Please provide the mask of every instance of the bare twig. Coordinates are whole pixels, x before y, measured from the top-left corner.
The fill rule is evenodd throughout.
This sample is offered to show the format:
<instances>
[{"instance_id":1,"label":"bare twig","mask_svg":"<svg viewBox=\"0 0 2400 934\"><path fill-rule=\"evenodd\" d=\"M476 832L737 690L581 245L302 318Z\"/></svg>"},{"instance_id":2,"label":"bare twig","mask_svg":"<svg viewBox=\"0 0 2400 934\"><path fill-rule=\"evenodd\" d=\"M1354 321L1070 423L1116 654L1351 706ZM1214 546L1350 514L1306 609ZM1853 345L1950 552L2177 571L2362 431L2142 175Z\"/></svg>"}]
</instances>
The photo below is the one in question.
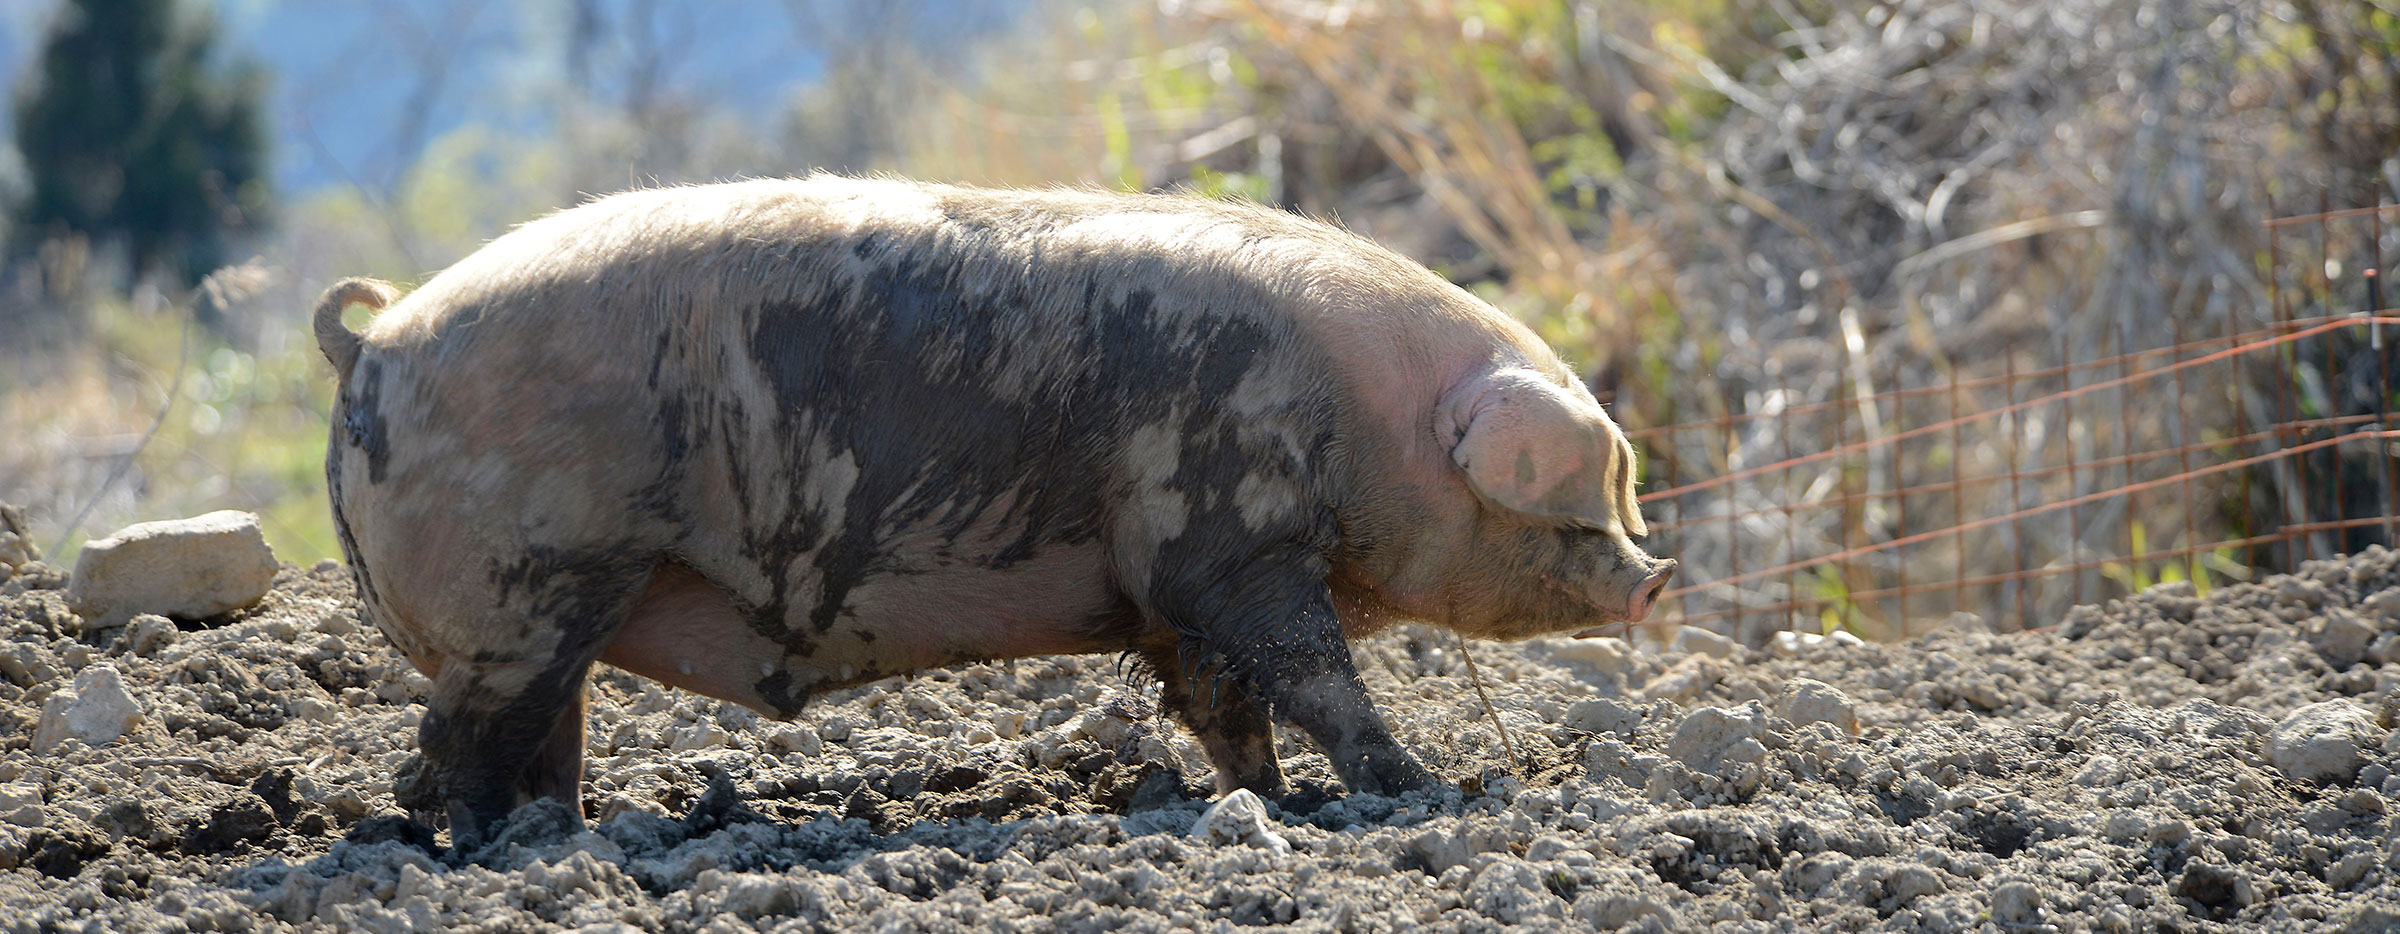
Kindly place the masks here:
<instances>
[{"instance_id":1,"label":"bare twig","mask_svg":"<svg viewBox=\"0 0 2400 934\"><path fill-rule=\"evenodd\" d=\"M1511 761L1524 763L1529 773L1534 770L1534 763L1518 754L1510 729L1500 718L1486 690L1478 668L1472 659L1462 635L1453 631L1462 659L1466 665L1473 686L1481 702L1483 709L1501 738L1505 753Z\"/></svg>"}]
</instances>

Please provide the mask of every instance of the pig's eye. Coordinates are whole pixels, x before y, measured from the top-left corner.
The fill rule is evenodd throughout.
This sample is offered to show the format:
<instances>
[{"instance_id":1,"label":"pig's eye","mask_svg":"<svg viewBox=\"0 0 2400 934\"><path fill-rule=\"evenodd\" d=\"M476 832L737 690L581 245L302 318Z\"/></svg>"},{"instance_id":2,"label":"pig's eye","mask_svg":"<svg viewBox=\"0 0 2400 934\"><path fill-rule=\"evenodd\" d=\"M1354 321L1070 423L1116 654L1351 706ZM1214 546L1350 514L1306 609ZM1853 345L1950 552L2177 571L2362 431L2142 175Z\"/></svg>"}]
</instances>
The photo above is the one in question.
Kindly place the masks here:
<instances>
[{"instance_id":1,"label":"pig's eye","mask_svg":"<svg viewBox=\"0 0 2400 934\"><path fill-rule=\"evenodd\" d=\"M1578 525L1569 525L1557 529L1561 545L1566 548L1573 549L1596 547L1604 541L1605 535L1600 530Z\"/></svg>"}]
</instances>

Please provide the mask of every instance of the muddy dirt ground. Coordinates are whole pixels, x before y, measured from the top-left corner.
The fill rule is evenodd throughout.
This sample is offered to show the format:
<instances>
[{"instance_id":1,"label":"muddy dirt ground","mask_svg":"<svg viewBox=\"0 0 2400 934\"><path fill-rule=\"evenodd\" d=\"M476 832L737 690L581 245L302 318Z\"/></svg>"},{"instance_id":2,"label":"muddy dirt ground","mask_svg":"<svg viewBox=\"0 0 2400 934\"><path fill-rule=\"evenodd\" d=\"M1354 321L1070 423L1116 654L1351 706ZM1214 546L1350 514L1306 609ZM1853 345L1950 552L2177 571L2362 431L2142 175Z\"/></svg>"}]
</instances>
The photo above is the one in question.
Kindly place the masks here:
<instances>
[{"instance_id":1,"label":"muddy dirt ground","mask_svg":"<svg viewBox=\"0 0 2400 934\"><path fill-rule=\"evenodd\" d=\"M2400 927L2400 850L2391 813L2400 785L2400 570L2379 550L2197 598L2176 585L2073 613L2050 630L1999 635L1963 627L1890 646L1816 637L1748 651L1693 633L1666 647L1571 639L1473 648L1500 722L1487 716L1449 636L1406 630L1359 646L1365 676L1405 740L1464 790L1430 798L1341 797L1320 754L1287 737L1282 754L1300 792L1268 807L1267 834L1195 834L1211 772L1191 739L1159 714L1143 683L1105 656L1035 660L924 673L831 695L786 724L610 671L594 687L586 831L558 808L524 808L479 864L453 865L430 831L399 816L425 683L352 613L340 567L285 568L264 605L204 624L150 618L91 632L64 606L62 574L33 564L0 590L0 930L1153 930L1283 925L1312 930L2384 931ZM102 746L40 733L45 704L58 691L108 694L106 666L139 711L128 733Z\"/></svg>"}]
</instances>

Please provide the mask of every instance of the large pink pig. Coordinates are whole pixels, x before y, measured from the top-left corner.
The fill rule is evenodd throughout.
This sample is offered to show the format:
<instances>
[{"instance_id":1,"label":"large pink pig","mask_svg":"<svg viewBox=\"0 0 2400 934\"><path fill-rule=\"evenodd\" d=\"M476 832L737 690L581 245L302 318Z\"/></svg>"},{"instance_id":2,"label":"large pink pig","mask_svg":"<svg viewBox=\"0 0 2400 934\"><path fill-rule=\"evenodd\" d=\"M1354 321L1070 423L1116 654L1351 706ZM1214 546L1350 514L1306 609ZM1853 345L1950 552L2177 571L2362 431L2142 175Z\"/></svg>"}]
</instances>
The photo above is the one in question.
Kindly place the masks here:
<instances>
[{"instance_id":1,"label":"large pink pig","mask_svg":"<svg viewBox=\"0 0 2400 934\"><path fill-rule=\"evenodd\" d=\"M578 801L584 743L583 680L595 660L786 718L817 692L925 668L1040 654L1131 651L1164 682L1164 698L1213 759L1219 788L1282 793L1270 722L1284 719L1315 739L1352 791L1396 793L1433 782L1364 694L1346 640L1404 618L1503 640L1642 618L1676 565L1640 550L1633 448L1556 355L1519 323L1411 262L1347 232L1271 209L1195 198L1074 191L1003 191L823 176L622 193L525 224L399 299L384 283L351 279L330 290L315 313L315 334L341 380L327 462L333 512L363 610L434 682L419 741L463 852L532 795ZM352 302L383 310L358 334L339 320Z\"/></svg>"}]
</instances>

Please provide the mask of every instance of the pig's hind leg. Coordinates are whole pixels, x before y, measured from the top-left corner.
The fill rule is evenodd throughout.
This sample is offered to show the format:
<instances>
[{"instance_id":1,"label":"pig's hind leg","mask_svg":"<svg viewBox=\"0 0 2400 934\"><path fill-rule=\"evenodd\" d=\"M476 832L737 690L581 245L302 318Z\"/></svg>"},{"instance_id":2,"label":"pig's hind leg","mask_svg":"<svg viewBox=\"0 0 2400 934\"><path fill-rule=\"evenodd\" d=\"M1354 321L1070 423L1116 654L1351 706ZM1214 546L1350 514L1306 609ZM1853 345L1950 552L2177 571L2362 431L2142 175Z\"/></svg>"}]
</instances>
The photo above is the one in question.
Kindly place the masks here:
<instances>
[{"instance_id":1,"label":"pig's hind leg","mask_svg":"<svg viewBox=\"0 0 2400 934\"><path fill-rule=\"evenodd\" d=\"M569 734L579 740L584 732L579 721L569 729L563 720L571 714L580 721L583 678L589 663L563 665L543 659L529 662L476 664L453 662L436 679L420 729L420 746L442 789L450 825L453 853L465 858L483 847L506 817L533 792L565 799L580 814L581 747L572 748L573 765L563 762L569 753L563 738ZM578 787L566 788L570 774Z\"/></svg>"},{"instance_id":2,"label":"pig's hind leg","mask_svg":"<svg viewBox=\"0 0 2400 934\"><path fill-rule=\"evenodd\" d=\"M579 683L571 699L559 712L548 735L529 764L519 784L518 804L522 804L537 798L549 797L567 803L578 815L582 814L581 801L587 726L587 690Z\"/></svg>"},{"instance_id":3,"label":"pig's hind leg","mask_svg":"<svg viewBox=\"0 0 2400 934\"><path fill-rule=\"evenodd\" d=\"M435 678L418 737L428 765L439 781L449 818L454 853L465 858L481 848L515 807L534 796L559 798L580 814L580 783L584 750L584 696L587 671L628 613L647 573L606 561L589 567L559 567L524 579L486 625L524 633L519 650L453 655Z\"/></svg>"}]
</instances>

